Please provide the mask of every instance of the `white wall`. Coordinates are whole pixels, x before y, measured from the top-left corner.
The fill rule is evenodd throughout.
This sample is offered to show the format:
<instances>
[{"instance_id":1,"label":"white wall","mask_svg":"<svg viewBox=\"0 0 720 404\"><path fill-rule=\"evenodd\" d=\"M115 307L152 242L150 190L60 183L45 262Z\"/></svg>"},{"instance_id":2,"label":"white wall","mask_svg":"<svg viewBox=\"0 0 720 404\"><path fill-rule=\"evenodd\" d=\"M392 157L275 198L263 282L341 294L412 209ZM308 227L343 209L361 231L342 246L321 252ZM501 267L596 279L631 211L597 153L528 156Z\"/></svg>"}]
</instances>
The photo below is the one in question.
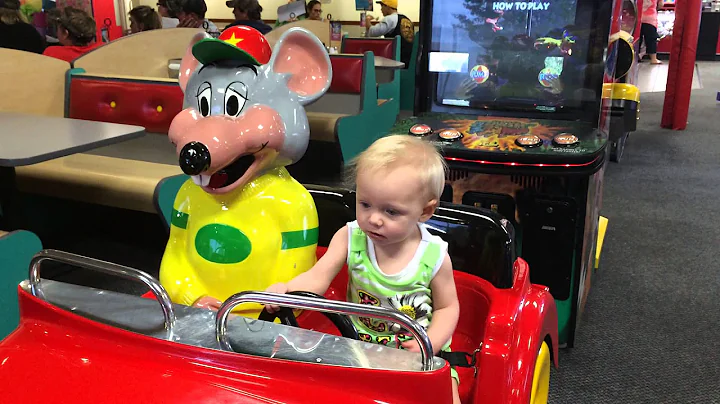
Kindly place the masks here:
<instances>
[{"instance_id":1,"label":"white wall","mask_svg":"<svg viewBox=\"0 0 720 404\"><path fill-rule=\"evenodd\" d=\"M332 14L334 20L349 21L360 21L360 12L355 10L355 0L330 0L330 4L323 4L323 18L328 14ZM212 19L233 19L232 10L226 7L225 0L205 0L208 7L207 18ZM266 20L275 20L277 17L277 8L282 5L287 4L287 0L258 0L263 8L262 18ZM419 0L399 0L399 12L406 15L414 22L419 22ZM134 0L135 5L147 5L156 9L157 0ZM376 4L372 13L377 17L381 17L380 7Z\"/></svg>"},{"instance_id":2,"label":"white wall","mask_svg":"<svg viewBox=\"0 0 720 404\"><path fill-rule=\"evenodd\" d=\"M323 13L323 17L332 14L333 20L348 21L360 21L360 11L355 10L355 0L323 0L331 3L322 5ZM210 19L233 19L232 10L226 7L225 0L205 0L208 7L208 11L206 17ZM398 12L404 14L414 22L419 22L419 0L398 0ZM277 8L282 5L287 4L287 0L258 0L263 8L262 19L267 20L275 20L277 17ZM365 29L355 25L345 25L342 30L352 36L362 35ZM146 5L156 9L157 0L130 0L133 6L142 5ZM374 11L370 13L378 18L382 17L379 5L375 4Z\"/></svg>"},{"instance_id":3,"label":"white wall","mask_svg":"<svg viewBox=\"0 0 720 404\"><path fill-rule=\"evenodd\" d=\"M355 10L355 0L331 0L329 4L323 4L323 17L331 13L334 20L349 21L360 21L360 11ZM398 5L398 12L404 14L414 22L419 21L419 0L399 0ZM277 18L277 8L282 5L287 4L287 0L259 0L263 9L262 18L273 20ZM377 17L382 17L379 5L375 4L374 9L371 13ZM211 7L209 2L222 3L223 8L225 3L217 0L207 0L209 11L212 7L213 13L217 10L214 5ZM222 13L224 11L218 10Z\"/></svg>"}]
</instances>

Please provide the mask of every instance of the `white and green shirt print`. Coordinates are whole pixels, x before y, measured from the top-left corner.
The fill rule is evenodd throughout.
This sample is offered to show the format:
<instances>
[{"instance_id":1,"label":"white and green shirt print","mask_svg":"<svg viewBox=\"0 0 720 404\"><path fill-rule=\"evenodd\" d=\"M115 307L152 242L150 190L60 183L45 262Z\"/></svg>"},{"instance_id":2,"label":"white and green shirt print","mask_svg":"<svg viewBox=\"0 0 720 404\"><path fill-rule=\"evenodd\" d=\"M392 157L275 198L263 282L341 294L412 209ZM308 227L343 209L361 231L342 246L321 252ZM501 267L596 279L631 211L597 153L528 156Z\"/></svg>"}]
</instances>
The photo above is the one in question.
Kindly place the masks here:
<instances>
[{"instance_id":1,"label":"white and green shirt print","mask_svg":"<svg viewBox=\"0 0 720 404\"><path fill-rule=\"evenodd\" d=\"M348 257L347 261L349 280L347 301L384 307L401 311L427 329L432 319L433 304L430 283L441 267L447 250L447 243L437 236L431 235L423 223L417 223L421 233L421 240L414 256L405 268L397 274L387 275L378 266L373 243L359 227L356 220L347 224L349 234ZM400 342L411 339L412 335L397 324L382 320L360 317L352 317L353 322L358 331L361 340L388 346L400 347ZM442 349L449 348L450 340Z\"/></svg>"}]
</instances>

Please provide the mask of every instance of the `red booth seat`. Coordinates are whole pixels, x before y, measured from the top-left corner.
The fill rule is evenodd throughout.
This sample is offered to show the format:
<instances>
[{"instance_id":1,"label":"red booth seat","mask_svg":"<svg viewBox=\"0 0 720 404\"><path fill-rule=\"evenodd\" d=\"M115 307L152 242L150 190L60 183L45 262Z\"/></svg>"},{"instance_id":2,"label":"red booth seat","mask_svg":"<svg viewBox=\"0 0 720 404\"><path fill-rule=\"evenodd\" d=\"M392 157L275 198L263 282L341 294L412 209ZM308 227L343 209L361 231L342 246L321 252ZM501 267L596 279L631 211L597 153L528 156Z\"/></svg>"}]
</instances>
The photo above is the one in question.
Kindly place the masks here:
<instances>
[{"instance_id":1,"label":"red booth seat","mask_svg":"<svg viewBox=\"0 0 720 404\"><path fill-rule=\"evenodd\" d=\"M177 165L170 165L81 153L17 169L17 181L19 189L25 192L139 211L154 212L153 192L160 179L182 173ZM66 87L65 114L71 118L144 126L147 131L166 135L173 119L182 108L183 94L176 80L124 77L108 77L71 72Z\"/></svg>"},{"instance_id":2,"label":"red booth seat","mask_svg":"<svg viewBox=\"0 0 720 404\"><path fill-rule=\"evenodd\" d=\"M181 112L183 101L183 93L176 81L159 81L144 79L120 78L76 74L71 76L69 86L69 92L67 100L68 117L73 118L116 123L136 125L145 127L148 132L167 134L170 124L177 113Z\"/></svg>"},{"instance_id":3,"label":"red booth seat","mask_svg":"<svg viewBox=\"0 0 720 404\"><path fill-rule=\"evenodd\" d=\"M333 75L331 85L329 89L329 93L340 93L361 94L363 74L364 59L361 57L346 55L330 55Z\"/></svg>"},{"instance_id":4,"label":"red booth seat","mask_svg":"<svg viewBox=\"0 0 720 404\"><path fill-rule=\"evenodd\" d=\"M368 96L377 98L375 94L367 94L363 91L368 69L368 59L363 55L330 55L333 74L331 85L327 93L313 104L305 107L310 125L311 133L311 139L326 142L337 142L337 124L340 119L348 116L359 115L363 110L364 97Z\"/></svg>"},{"instance_id":5,"label":"red booth seat","mask_svg":"<svg viewBox=\"0 0 720 404\"><path fill-rule=\"evenodd\" d=\"M377 38L345 38L342 42L342 53L355 54L363 54L368 51L372 51L374 55L391 59L395 59L394 50L394 43L393 39Z\"/></svg>"}]
</instances>

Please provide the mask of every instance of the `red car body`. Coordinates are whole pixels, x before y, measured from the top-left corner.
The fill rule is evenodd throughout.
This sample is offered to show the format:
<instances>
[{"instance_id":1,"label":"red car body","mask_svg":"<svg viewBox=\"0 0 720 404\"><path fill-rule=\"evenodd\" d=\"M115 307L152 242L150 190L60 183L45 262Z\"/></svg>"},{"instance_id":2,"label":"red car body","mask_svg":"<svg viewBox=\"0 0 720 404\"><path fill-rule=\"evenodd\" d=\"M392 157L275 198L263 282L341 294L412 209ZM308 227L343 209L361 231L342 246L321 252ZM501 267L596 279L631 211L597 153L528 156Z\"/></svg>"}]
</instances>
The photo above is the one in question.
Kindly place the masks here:
<instances>
[{"instance_id":1,"label":"red car body","mask_svg":"<svg viewBox=\"0 0 720 404\"><path fill-rule=\"evenodd\" d=\"M357 403L451 403L451 379L449 365L430 371L400 371L334 366L285 360L197 347L136 333L84 317L29 294L26 282L18 288L21 319L18 328L0 343L0 396L5 403L117 403L140 402L195 403L314 403L318 402ZM530 284L527 264L520 258L514 264L514 278L512 288L498 289L479 277L456 271L455 276L461 307L461 317L453 339L453 350L470 352L481 347L477 360L477 376L471 368L458 368L461 380L460 389L463 403L529 403L535 363L541 344L545 341L551 348L552 356L557 366L557 316L553 300L546 287ZM306 312L298 317L301 326L337 334L330 322L316 312ZM347 276L340 275L325 295L331 299L344 299ZM318 255L325 251L318 247Z\"/></svg>"}]
</instances>

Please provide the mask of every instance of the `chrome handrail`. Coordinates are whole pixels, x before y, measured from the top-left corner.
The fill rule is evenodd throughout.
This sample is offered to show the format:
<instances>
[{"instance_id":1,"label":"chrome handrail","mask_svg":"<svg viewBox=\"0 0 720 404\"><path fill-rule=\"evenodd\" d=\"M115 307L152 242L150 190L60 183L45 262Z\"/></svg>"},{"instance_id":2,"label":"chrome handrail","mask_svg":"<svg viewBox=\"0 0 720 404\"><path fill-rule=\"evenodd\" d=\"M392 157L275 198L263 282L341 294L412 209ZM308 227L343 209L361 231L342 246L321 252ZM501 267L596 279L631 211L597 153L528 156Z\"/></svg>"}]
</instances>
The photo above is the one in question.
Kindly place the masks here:
<instances>
[{"instance_id":1,"label":"chrome handrail","mask_svg":"<svg viewBox=\"0 0 720 404\"><path fill-rule=\"evenodd\" d=\"M165 324L165 328L171 335L175 324L175 315L171 300L166 290L150 275L142 271L129 267L70 253L51 249L46 249L37 253L31 260L29 272L29 282L31 295L44 299L42 292L38 287L40 282L40 270L42 262L49 260L68 264L112 275L116 275L131 280L137 280L142 282L152 290L161 306Z\"/></svg>"},{"instance_id":2,"label":"chrome handrail","mask_svg":"<svg viewBox=\"0 0 720 404\"><path fill-rule=\"evenodd\" d=\"M227 335L227 319L232 310L238 305L244 303L258 303L268 305L275 305L300 309L306 309L338 314L363 316L396 322L413 334L419 344L422 362L423 370L433 370L433 352L431 342L424 328L405 314L388 308L310 297L262 292L245 291L236 294L228 298L219 308L216 318L216 332L219 343L223 350L232 351Z\"/></svg>"}]
</instances>

